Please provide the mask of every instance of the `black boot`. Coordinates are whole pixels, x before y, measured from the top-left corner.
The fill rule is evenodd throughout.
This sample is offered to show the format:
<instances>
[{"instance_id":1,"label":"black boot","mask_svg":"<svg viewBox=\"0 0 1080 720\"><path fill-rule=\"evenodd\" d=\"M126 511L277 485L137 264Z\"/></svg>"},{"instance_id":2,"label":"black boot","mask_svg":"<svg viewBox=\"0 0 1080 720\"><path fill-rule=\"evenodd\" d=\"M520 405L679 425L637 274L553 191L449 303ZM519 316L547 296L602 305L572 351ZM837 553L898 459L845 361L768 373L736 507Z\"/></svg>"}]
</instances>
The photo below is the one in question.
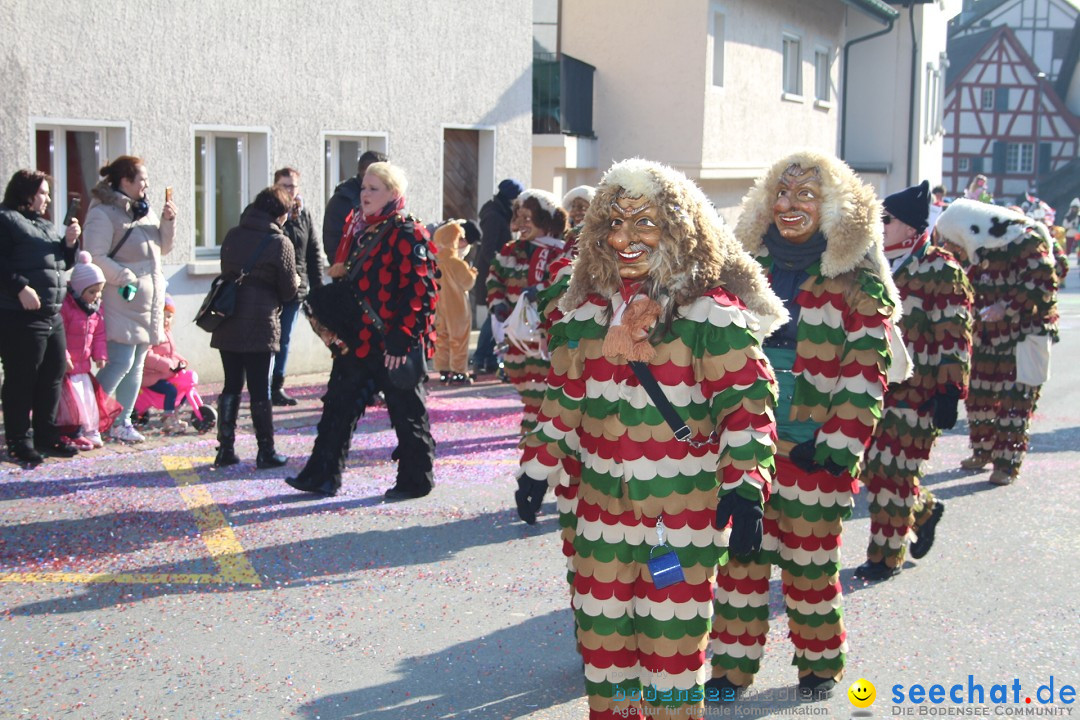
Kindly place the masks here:
<instances>
[{"instance_id":1,"label":"black boot","mask_svg":"<svg viewBox=\"0 0 1080 720\"><path fill-rule=\"evenodd\" d=\"M31 442L27 439L9 443L8 448L9 455L20 463L29 466L36 466L42 463L44 459L42 455L33 447Z\"/></svg>"},{"instance_id":2,"label":"black boot","mask_svg":"<svg viewBox=\"0 0 1080 720\"><path fill-rule=\"evenodd\" d=\"M523 475L518 480L518 488L514 494L516 504L519 517L528 524L532 525L536 523L537 514L541 508L548 485L546 481L539 481Z\"/></svg>"},{"instance_id":3,"label":"black boot","mask_svg":"<svg viewBox=\"0 0 1080 720\"><path fill-rule=\"evenodd\" d=\"M341 479L351 442L352 433L355 426L353 410L340 406L329 405L324 407L324 411L317 428L317 433L312 452L304 467L296 477L286 477L286 483L297 490L328 496L335 496L341 487Z\"/></svg>"},{"instance_id":4,"label":"black boot","mask_svg":"<svg viewBox=\"0 0 1080 720\"><path fill-rule=\"evenodd\" d=\"M239 408L240 395L236 394L221 394L218 399L218 418L217 437L219 444L214 466L221 467L237 464L240 460L234 451L235 431Z\"/></svg>"},{"instance_id":5,"label":"black boot","mask_svg":"<svg viewBox=\"0 0 1080 720\"><path fill-rule=\"evenodd\" d=\"M288 458L276 453L274 441L273 409L270 401L264 400L251 402L250 406L252 421L256 436L258 448L256 463L257 468L262 469L277 468L287 464Z\"/></svg>"},{"instance_id":6,"label":"black boot","mask_svg":"<svg viewBox=\"0 0 1080 720\"><path fill-rule=\"evenodd\" d=\"M275 374L272 378L271 393L271 401L274 406L294 406L298 404L298 401L286 394L283 388L284 380L284 376Z\"/></svg>"}]
</instances>

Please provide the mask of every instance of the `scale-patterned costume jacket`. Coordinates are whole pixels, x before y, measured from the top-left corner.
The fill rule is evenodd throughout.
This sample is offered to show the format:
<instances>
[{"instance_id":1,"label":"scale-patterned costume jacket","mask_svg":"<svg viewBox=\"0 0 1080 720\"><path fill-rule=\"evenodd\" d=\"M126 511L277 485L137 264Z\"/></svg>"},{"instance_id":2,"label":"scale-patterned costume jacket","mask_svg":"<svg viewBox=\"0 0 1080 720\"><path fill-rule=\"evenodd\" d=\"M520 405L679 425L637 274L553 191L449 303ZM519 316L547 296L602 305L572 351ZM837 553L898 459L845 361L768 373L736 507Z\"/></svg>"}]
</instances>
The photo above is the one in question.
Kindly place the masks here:
<instances>
[{"instance_id":1,"label":"scale-patterned costume jacket","mask_svg":"<svg viewBox=\"0 0 1080 720\"><path fill-rule=\"evenodd\" d=\"M908 533L927 519L934 503L931 493L918 484L932 448L941 431L933 425L933 404L937 395L951 395L954 401L966 397L971 359L972 291L963 266L950 252L929 244L924 236L922 242L892 275L903 300L903 316L899 324L912 362L913 374L908 380L890 385L886 398L884 416L875 433L862 478L868 489L870 508L870 535L868 559L876 563L885 560L890 568L903 564Z\"/></svg>"},{"instance_id":2,"label":"scale-patterned costume jacket","mask_svg":"<svg viewBox=\"0 0 1080 720\"><path fill-rule=\"evenodd\" d=\"M1019 213L995 206L967 201L954 201L940 218L946 218L945 225L936 227L940 236L964 248L972 265L968 272L974 292L975 315L970 389L966 401L971 445L975 453L991 459L995 468L1016 477L1028 446L1028 429L1040 387L1016 382L1016 344L1028 336L1048 336L1056 340L1058 329L1056 293L1059 284L1049 239L1034 222ZM996 322L983 318L979 313L995 304L1004 309L1004 317Z\"/></svg>"},{"instance_id":3,"label":"scale-patterned costume jacket","mask_svg":"<svg viewBox=\"0 0 1080 720\"><path fill-rule=\"evenodd\" d=\"M737 492L760 502L768 496L774 451L774 378L759 345L759 335L786 313L753 260L740 250L700 190L679 172L642 160L628 160L609 169L589 210L560 317L550 329L551 370L537 428L525 437L521 471L554 486L579 483L572 540L572 599L592 719L621 717L642 703L667 705L674 713L701 706L702 684L709 676L705 652L711 620L711 599L717 564L726 558L726 532L714 525L718 494ZM607 243L610 205L623 187L630 197L646 197L669 213L660 247L650 255L650 272L641 295L632 296L627 306L663 289L664 312L652 327L650 371L700 446L678 441L623 356L605 354L605 340L624 304L616 254ZM658 541L657 521L663 517L667 544L677 555L685 580L661 589L655 586L647 564Z\"/></svg>"},{"instance_id":4,"label":"scale-patterned costume jacket","mask_svg":"<svg viewBox=\"0 0 1080 720\"><path fill-rule=\"evenodd\" d=\"M564 242L560 239L545 237L534 241L514 240L502 248L493 260L487 280L488 308L505 303L512 312L525 288L532 286L545 287L552 279L551 265L563 255ZM521 427L523 435L535 426L537 413L543 396L545 379L549 366L548 359L543 351L542 342L530 347L528 353L509 343L503 357L503 364L506 374L521 396L524 407Z\"/></svg>"},{"instance_id":5,"label":"scale-patterned costume jacket","mask_svg":"<svg viewBox=\"0 0 1080 720\"><path fill-rule=\"evenodd\" d=\"M842 520L850 516L860 463L881 415L891 355L888 333L899 315L899 298L882 250L881 206L872 188L862 184L846 164L830 156L801 151L780 161L748 192L735 233L745 248L758 257L772 281L773 263L763 239L773 222L773 208L780 175L792 164L819 170L822 188L821 229L828 241L821 258L805 270L806 278L785 301L797 328L783 328L764 343L781 386L777 412L779 456L773 494L765 508L763 548L748 564L733 559L719 572L712 646L713 677L725 677L736 686L749 686L758 670L768 629L770 565L779 563L799 678L812 674L837 680L842 675L846 645L839 577ZM805 472L787 458L792 446L814 439L814 461L822 467L829 463L840 472L839 476L824 470ZM776 337L795 337L794 347L775 347Z\"/></svg>"}]
</instances>

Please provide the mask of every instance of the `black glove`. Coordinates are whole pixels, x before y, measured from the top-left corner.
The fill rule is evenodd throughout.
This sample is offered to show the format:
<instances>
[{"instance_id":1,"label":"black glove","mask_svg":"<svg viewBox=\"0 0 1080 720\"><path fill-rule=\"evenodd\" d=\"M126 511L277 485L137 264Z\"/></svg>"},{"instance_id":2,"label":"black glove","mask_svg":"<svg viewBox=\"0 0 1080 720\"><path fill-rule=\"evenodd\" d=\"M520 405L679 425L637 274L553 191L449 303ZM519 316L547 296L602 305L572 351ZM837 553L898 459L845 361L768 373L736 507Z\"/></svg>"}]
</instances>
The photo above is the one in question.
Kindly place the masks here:
<instances>
[{"instance_id":1,"label":"black glove","mask_svg":"<svg viewBox=\"0 0 1080 720\"><path fill-rule=\"evenodd\" d=\"M500 322L504 322L508 316L510 311L509 305L503 302L499 302L489 308L491 315Z\"/></svg>"},{"instance_id":2,"label":"black glove","mask_svg":"<svg viewBox=\"0 0 1080 720\"><path fill-rule=\"evenodd\" d=\"M796 467L808 473L817 472L824 470L834 476L839 477L845 473L846 469L830 458L825 461L824 465L820 465L813 459L816 447L816 439L812 438L793 447L789 454L789 458Z\"/></svg>"},{"instance_id":3,"label":"black glove","mask_svg":"<svg viewBox=\"0 0 1080 720\"><path fill-rule=\"evenodd\" d=\"M731 521L731 531L729 541L729 551L741 562L748 562L761 546L763 531L763 508L759 502L747 499L735 492L730 492L719 499L716 514L716 527L721 530Z\"/></svg>"},{"instance_id":4,"label":"black glove","mask_svg":"<svg viewBox=\"0 0 1080 720\"><path fill-rule=\"evenodd\" d=\"M816 445L816 440L812 438L793 447L789 454L790 461L798 468L808 473L821 471L822 467L815 462L814 456Z\"/></svg>"},{"instance_id":5,"label":"black glove","mask_svg":"<svg viewBox=\"0 0 1080 720\"><path fill-rule=\"evenodd\" d=\"M523 289L522 294L528 300L531 302L535 302L537 298L538 287L534 285L533 286L529 286Z\"/></svg>"},{"instance_id":6,"label":"black glove","mask_svg":"<svg viewBox=\"0 0 1080 720\"><path fill-rule=\"evenodd\" d=\"M939 392L935 397L935 402L933 412L933 424L937 429L946 430L952 429L956 425L958 414L958 405L960 398L960 389L954 386L950 386L943 392Z\"/></svg>"}]
</instances>

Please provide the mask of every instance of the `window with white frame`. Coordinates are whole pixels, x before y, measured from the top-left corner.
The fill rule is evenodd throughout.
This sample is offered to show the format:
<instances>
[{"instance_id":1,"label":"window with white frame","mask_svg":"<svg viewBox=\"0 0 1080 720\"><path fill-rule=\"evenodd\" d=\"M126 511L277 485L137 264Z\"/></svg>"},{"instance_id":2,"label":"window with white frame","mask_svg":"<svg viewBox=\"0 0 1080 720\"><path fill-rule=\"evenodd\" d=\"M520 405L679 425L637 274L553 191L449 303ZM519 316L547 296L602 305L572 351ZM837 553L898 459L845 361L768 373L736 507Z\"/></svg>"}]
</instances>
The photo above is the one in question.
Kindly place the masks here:
<instances>
[{"instance_id":1,"label":"window with white frame","mask_svg":"<svg viewBox=\"0 0 1080 720\"><path fill-rule=\"evenodd\" d=\"M387 137L383 135L336 133L324 133L324 203L329 200L335 188L342 182L356 175L358 162L361 155L370 150L387 153Z\"/></svg>"},{"instance_id":2,"label":"window with white frame","mask_svg":"<svg viewBox=\"0 0 1080 720\"><path fill-rule=\"evenodd\" d=\"M1006 147L1006 164L1005 168L1007 173L1029 173L1033 172L1034 146L1032 143L1008 143Z\"/></svg>"},{"instance_id":3,"label":"window with white frame","mask_svg":"<svg viewBox=\"0 0 1080 720\"><path fill-rule=\"evenodd\" d=\"M785 33L783 37L783 93L802 96L801 59L801 41L799 37Z\"/></svg>"},{"instance_id":4,"label":"window with white frame","mask_svg":"<svg viewBox=\"0 0 1080 720\"><path fill-rule=\"evenodd\" d=\"M711 26L710 31L712 43L712 87L724 87L725 24L725 15L716 7L711 7Z\"/></svg>"},{"instance_id":5,"label":"window with white frame","mask_svg":"<svg viewBox=\"0 0 1080 720\"><path fill-rule=\"evenodd\" d=\"M970 157L960 157L958 160L958 171L963 172L970 171Z\"/></svg>"},{"instance_id":6,"label":"window with white frame","mask_svg":"<svg viewBox=\"0 0 1080 720\"><path fill-rule=\"evenodd\" d=\"M195 246L197 252L213 252L218 250L227 231L239 223L241 212L257 193L269 184L270 173L269 156L269 134L262 130L223 128L196 128L194 139L194 224Z\"/></svg>"},{"instance_id":7,"label":"window with white frame","mask_svg":"<svg viewBox=\"0 0 1080 720\"><path fill-rule=\"evenodd\" d=\"M993 110L995 106L995 90L992 88L985 88L981 90L980 101L980 109L985 110Z\"/></svg>"},{"instance_id":8,"label":"window with white frame","mask_svg":"<svg viewBox=\"0 0 1080 720\"><path fill-rule=\"evenodd\" d=\"M94 122L84 124L74 121L51 121L43 119L34 121L33 167L48 174L54 178L51 189L52 201L46 216L59 227L74 199L78 197L79 209L76 215L81 223L84 219L91 199L90 191L99 180L99 169L113 159L128 152L128 125L110 125Z\"/></svg>"},{"instance_id":9,"label":"window with white frame","mask_svg":"<svg viewBox=\"0 0 1080 720\"><path fill-rule=\"evenodd\" d=\"M831 53L829 49L819 47L815 51L815 100L822 103L827 103L831 101Z\"/></svg>"}]
</instances>

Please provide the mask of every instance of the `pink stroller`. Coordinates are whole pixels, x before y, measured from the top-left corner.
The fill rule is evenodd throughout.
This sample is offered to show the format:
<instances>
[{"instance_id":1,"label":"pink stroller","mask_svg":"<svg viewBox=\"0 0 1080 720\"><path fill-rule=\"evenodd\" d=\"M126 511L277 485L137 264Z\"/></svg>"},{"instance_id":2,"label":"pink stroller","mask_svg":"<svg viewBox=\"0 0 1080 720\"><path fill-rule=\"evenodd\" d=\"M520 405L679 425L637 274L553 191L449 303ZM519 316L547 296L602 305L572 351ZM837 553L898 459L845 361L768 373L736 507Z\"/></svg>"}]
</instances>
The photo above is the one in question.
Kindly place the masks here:
<instances>
[{"instance_id":1,"label":"pink stroller","mask_svg":"<svg viewBox=\"0 0 1080 720\"><path fill-rule=\"evenodd\" d=\"M204 405L196 387L198 377L194 370L184 369L167 380L177 388L177 406L186 400L192 410L190 424L200 434L205 434L214 428L216 421L216 412L210 405ZM148 416L148 411L152 408L160 410L164 408L164 395L144 387L137 398L133 413L133 422L144 425Z\"/></svg>"}]
</instances>

